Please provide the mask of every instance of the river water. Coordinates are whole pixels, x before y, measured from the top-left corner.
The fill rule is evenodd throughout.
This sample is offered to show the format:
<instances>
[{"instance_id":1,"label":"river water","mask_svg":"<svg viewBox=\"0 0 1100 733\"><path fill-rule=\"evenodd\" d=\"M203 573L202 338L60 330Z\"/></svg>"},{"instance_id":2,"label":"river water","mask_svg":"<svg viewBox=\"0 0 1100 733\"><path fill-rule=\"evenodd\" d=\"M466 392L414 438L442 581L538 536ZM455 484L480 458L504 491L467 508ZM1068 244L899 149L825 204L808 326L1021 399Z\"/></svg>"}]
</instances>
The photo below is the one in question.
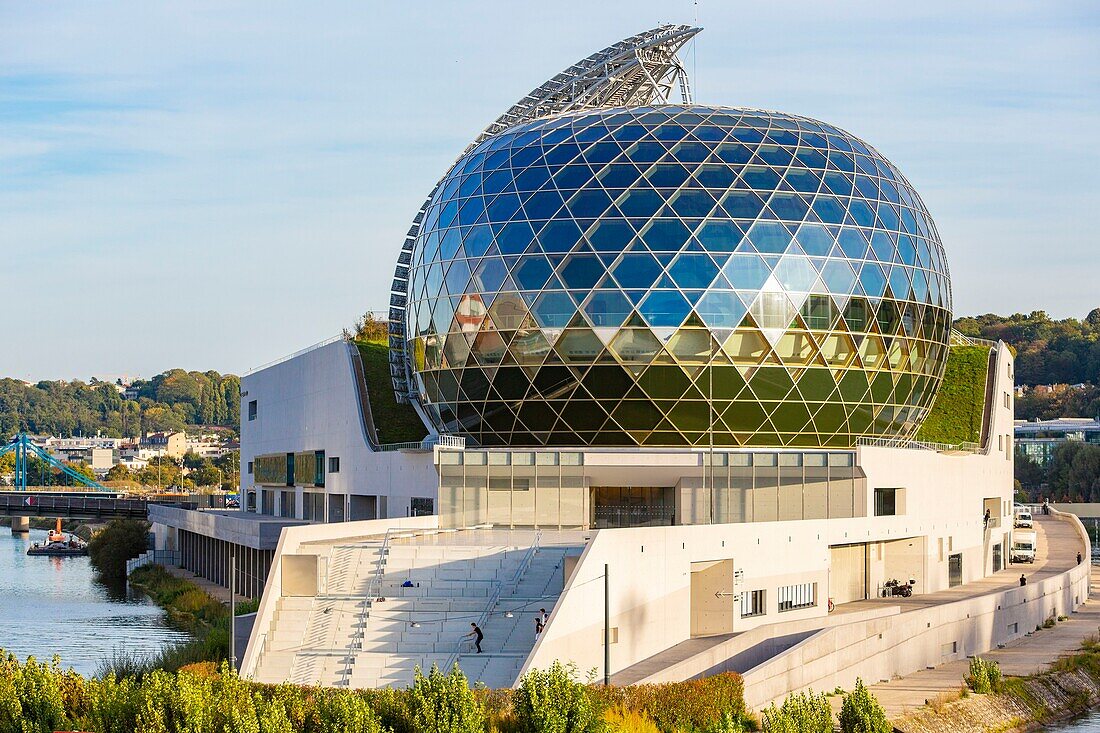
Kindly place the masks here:
<instances>
[{"instance_id":1,"label":"river water","mask_svg":"<svg viewBox=\"0 0 1100 733\"><path fill-rule=\"evenodd\" d=\"M61 657L62 666L86 675L94 674L100 662L118 650L145 655L153 654L167 645L187 640L189 636L166 626L164 612L143 595L125 588L110 588L97 581L87 557L64 558L30 557L25 554L30 544L45 539L45 531L31 530L30 534L13 535L7 527L0 527L0 647L23 659L30 654L46 661L56 654Z\"/></svg>"},{"instance_id":2,"label":"river water","mask_svg":"<svg viewBox=\"0 0 1100 733\"><path fill-rule=\"evenodd\" d=\"M1095 710L1075 720L1049 727L1044 730L1056 731L1060 733L1100 733L1100 710Z\"/></svg>"}]
</instances>

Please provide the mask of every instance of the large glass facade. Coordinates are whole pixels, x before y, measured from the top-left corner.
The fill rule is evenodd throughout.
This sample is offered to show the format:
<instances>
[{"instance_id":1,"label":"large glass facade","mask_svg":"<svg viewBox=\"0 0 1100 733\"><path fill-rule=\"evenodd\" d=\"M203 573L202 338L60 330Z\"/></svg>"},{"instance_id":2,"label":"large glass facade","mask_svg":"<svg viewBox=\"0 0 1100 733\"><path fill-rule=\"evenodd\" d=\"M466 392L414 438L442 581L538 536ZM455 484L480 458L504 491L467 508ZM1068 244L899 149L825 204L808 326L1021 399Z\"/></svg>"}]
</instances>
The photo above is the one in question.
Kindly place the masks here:
<instances>
[{"instance_id":1,"label":"large glass facade","mask_svg":"<svg viewBox=\"0 0 1100 733\"><path fill-rule=\"evenodd\" d=\"M910 436L924 418L943 374L951 316L948 266L934 225L918 194L892 164L856 137L822 122L780 113L717 107L672 105L583 111L525 123L484 140L454 165L428 204L409 265L405 352L420 400L438 431L466 434L484 445L805 446L850 447L859 436Z\"/></svg>"}]
</instances>

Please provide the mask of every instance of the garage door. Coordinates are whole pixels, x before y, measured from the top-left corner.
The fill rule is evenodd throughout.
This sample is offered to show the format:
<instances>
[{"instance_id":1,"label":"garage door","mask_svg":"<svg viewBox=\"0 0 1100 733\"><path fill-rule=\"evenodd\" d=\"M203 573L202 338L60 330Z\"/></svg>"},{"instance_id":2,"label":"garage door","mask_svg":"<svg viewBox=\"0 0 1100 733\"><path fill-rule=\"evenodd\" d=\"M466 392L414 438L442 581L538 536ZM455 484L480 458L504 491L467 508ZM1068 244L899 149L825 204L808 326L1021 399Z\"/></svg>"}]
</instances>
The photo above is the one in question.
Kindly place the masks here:
<instances>
[{"instance_id":1,"label":"garage door","mask_svg":"<svg viewBox=\"0 0 1100 733\"><path fill-rule=\"evenodd\" d=\"M866 561L866 545L856 544L830 547L830 571L829 596L837 604L866 599Z\"/></svg>"}]
</instances>

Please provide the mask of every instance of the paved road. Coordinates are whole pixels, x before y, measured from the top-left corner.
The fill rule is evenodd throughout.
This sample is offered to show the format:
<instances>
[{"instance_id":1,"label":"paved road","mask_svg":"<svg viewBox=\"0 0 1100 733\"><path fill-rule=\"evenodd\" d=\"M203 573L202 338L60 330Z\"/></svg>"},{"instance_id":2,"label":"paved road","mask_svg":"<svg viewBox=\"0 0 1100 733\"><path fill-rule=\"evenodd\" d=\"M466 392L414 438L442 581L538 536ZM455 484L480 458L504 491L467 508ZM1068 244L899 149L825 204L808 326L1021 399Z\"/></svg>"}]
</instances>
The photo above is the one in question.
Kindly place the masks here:
<instances>
[{"instance_id":1,"label":"paved road","mask_svg":"<svg viewBox=\"0 0 1100 733\"><path fill-rule=\"evenodd\" d=\"M1066 621L1058 623L1055 627L1034 632L981 656L998 662L1005 675L1029 675L1043 670L1059 657L1079 650L1082 639L1100 632L1100 566L1093 565L1089 599ZM890 601L895 604L936 602L937 597L944 596L938 603L965 595L976 595L975 591L988 592L1017 584L1021 572L1034 580L1064 571L1074 564L1079 546L1076 534L1069 523L1047 518L1038 522L1039 549L1038 558L1034 566L1013 566L988 578L940 593ZM958 691L969 666L968 660L958 660L927 670L922 670L888 682L876 684L870 688L892 718L923 705L937 696ZM968 589L953 598L948 595Z\"/></svg>"}]
</instances>

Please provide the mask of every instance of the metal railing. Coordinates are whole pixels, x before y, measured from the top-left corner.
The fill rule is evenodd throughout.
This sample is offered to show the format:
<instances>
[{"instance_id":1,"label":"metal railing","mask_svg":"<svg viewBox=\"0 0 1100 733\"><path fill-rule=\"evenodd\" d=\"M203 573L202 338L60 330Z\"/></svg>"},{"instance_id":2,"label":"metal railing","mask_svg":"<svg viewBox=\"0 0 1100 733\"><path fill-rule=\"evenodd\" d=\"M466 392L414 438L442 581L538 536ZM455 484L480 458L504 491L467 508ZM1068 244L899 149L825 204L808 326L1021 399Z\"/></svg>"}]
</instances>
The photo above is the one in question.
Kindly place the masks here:
<instances>
[{"instance_id":1,"label":"metal railing","mask_svg":"<svg viewBox=\"0 0 1100 733\"><path fill-rule=\"evenodd\" d=\"M178 566L180 559L180 553L176 551L162 550L150 550L140 555L136 558L128 560L126 564L126 571L127 575L137 568L152 564L156 564Z\"/></svg>"},{"instance_id":2,"label":"metal railing","mask_svg":"<svg viewBox=\"0 0 1100 733\"><path fill-rule=\"evenodd\" d=\"M950 444L899 438L865 437L857 438L856 446L895 448L913 450L923 450L939 452L958 452L977 453L981 447L975 442L965 442L957 444Z\"/></svg>"},{"instance_id":3,"label":"metal railing","mask_svg":"<svg viewBox=\"0 0 1100 733\"><path fill-rule=\"evenodd\" d=\"M992 348L996 346L996 342L991 340L975 337L968 336L955 329L951 329L949 339L949 343L953 345L982 346Z\"/></svg>"},{"instance_id":4,"label":"metal railing","mask_svg":"<svg viewBox=\"0 0 1100 733\"><path fill-rule=\"evenodd\" d=\"M540 547L541 541L541 530L537 530L532 546L527 551L508 582L495 581L496 587L485 608L478 617L476 623L479 628L486 624L489 618L499 603L503 590L506 585L511 587L513 595L522 576L529 567L532 560ZM454 650L441 670L448 673L453 667L462 652L463 639L459 639Z\"/></svg>"},{"instance_id":5,"label":"metal railing","mask_svg":"<svg viewBox=\"0 0 1100 733\"><path fill-rule=\"evenodd\" d=\"M466 446L466 441L464 437L444 434L427 437L421 441L381 444L378 448L379 452L396 451L418 451L429 452L436 448L464 450Z\"/></svg>"},{"instance_id":6,"label":"metal railing","mask_svg":"<svg viewBox=\"0 0 1100 733\"><path fill-rule=\"evenodd\" d=\"M286 356L280 357L248 370L244 372L241 376L248 376L257 372L285 362L312 351L339 341L345 340L345 335L341 333L306 347Z\"/></svg>"}]
</instances>

